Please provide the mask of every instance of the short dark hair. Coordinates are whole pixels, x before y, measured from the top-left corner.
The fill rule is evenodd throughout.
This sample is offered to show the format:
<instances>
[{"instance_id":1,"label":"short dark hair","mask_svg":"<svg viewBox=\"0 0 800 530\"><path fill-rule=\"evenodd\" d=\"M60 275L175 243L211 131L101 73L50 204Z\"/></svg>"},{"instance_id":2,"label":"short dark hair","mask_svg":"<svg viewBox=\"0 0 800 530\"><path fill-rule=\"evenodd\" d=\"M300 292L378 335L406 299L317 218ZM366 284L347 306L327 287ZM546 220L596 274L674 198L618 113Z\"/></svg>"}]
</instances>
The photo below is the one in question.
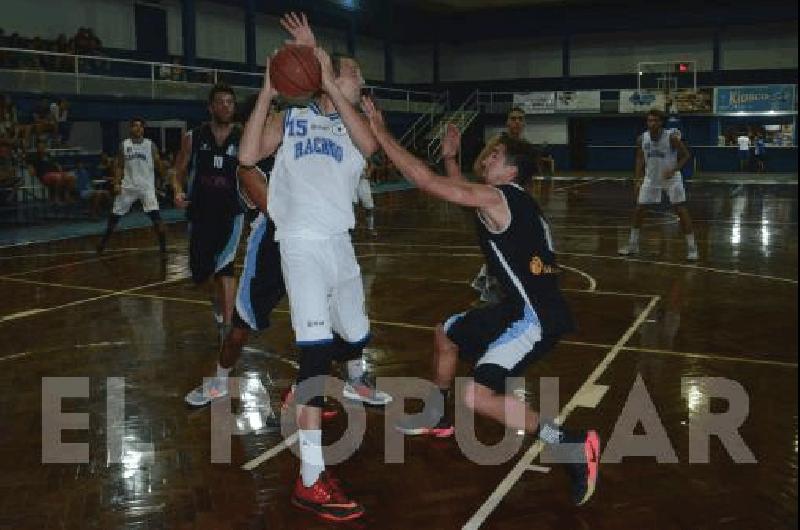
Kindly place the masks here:
<instances>
[{"instance_id":1,"label":"short dark hair","mask_svg":"<svg viewBox=\"0 0 800 530\"><path fill-rule=\"evenodd\" d=\"M507 135L503 135L500 140L500 144L504 145L505 149L506 165L516 167L517 171L515 182L522 186L526 186L531 180L537 169L536 151L533 145L526 141L513 138Z\"/></svg>"},{"instance_id":2,"label":"short dark hair","mask_svg":"<svg viewBox=\"0 0 800 530\"><path fill-rule=\"evenodd\" d=\"M518 106L513 106L510 110L507 115L508 116L509 116L513 113L520 113L524 116L525 116L525 112L522 108Z\"/></svg>"},{"instance_id":3,"label":"short dark hair","mask_svg":"<svg viewBox=\"0 0 800 530\"><path fill-rule=\"evenodd\" d=\"M341 65L343 60L351 60L357 63L357 61L355 57L351 55L338 52L334 52L336 53L331 54L331 59L333 71L336 77L340 76L341 72Z\"/></svg>"},{"instance_id":4,"label":"short dark hair","mask_svg":"<svg viewBox=\"0 0 800 530\"><path fill-rule=\"evenodd\" d=\"M131 119L129 123L132 125L133 123L137 122L141 123L142 127L144 127L146 126L146 122L144 118L137 116Z\"/></svg>"},{"instance_id":5,"label":"short dark hair","mask_svg":"<svg viewBox=\"0 0 800 530\"><path fill-rule=\"evenodd\" d=\"M216 95L221 93L226 94L230 94L235 100L236 96L234 91L232 87L225 83L216 83L211 89L208 96L208 104L212 103Z\"/></svg>"},{"instance_id":6,"label":"short dark hair","mask_svg":"<svg viewBox=\"0 0 800 530\"><path fill-rule=\"evenodd\" d=\"M649 110L646 116L647 117L653 116L657 118L663 123L666 121L666 116L665 112L659 109L652 109L650 110Z\"/></svg>"}]
</instances>

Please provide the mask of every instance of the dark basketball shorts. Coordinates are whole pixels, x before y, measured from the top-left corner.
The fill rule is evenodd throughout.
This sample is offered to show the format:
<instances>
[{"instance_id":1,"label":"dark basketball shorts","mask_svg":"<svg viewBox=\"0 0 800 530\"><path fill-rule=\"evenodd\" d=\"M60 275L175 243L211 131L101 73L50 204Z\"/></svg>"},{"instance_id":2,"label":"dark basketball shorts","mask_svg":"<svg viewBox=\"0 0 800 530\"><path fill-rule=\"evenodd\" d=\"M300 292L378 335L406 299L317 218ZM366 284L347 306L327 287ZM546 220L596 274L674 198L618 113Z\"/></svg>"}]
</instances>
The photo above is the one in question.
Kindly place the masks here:
<instances>
[{"instance_id":1,"label":"dark basketball shorts","mask_svg":"<svg viewBox=\"0 0 800 530\"><path fill-rule=\"evenodd\" d=\"M244 215L240 214L227 221L192 221L189 225L189 263L192 279L197 284L203 283L213 275L233 277L234 271L233 264L241 236L244 220Z\"/></svg>"},{"instance_id":2,"label":"dark basketball shorts","mask_svg":"<svg viewBox=\"0 0 800 530\"><path fill-rule=\"evenodd\" d=\"M284 297L286 291L281 269L281 260L278 242L274 241L275 225L266 215L260 213L251 224L251 231L248 240L243 270L239 282L236 298L233 325L237 327L258 331L268 329L270 322L270 315L272 311Z\"/></svg>"},{"instance_id":3,"label":"dark basketball shorts","mask_svg":"<svg viewBox=\"0 0 800 530\"><path fill-rule=\"evenodd\" d=\"M450 317L444 324L446 335L458 346L460 359L474 364L472 376L476 383L483 385L501 394L507 393L506 377L520 377L531 363L541 358L558 343L559 336L543 336L541 324L536 313L530 305L514 300L506 300L499 303L476 308Z\"/></svg>"}]
</instances>

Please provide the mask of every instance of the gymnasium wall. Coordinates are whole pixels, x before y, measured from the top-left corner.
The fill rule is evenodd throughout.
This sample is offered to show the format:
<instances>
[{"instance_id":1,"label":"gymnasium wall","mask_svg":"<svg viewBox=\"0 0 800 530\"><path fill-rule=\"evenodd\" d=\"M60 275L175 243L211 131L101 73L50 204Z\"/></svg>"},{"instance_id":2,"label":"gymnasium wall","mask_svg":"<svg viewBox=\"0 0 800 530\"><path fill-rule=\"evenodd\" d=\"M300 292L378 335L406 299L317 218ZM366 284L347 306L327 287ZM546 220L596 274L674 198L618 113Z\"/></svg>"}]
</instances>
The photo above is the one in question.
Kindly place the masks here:
<instances>
[{"instance_id":1,"label":"gymnasium wall","mask_svg":"<svg viewBox=\"0 0 800 530\"><path fill-rule=\"evenodd\" d=\"M394 44L394 72L395 82L403 84L421 84L433 82L433 46L429 44L414 45L398 44Z\"/></svg>"},{"instance_id":2,"label":"gymnasium wall","mask_svg":"<svg viewBox=\"0 0 800 530\"><path fill-rule=\"evenodd\" d=\"M792 25L765 25L757 27L744 27L740 26L726 28L721 35L721 69L729 70L798 68L798 29L796 23Z\"/></svg>"},{"instance_id":3,"label":"gymnasium wall","mask_svg":"<svg viewBox=\"0 0 800 530\"><path fill-rule=\"evenodd\" d=\"M209 2L197 2L196 7L196 52L198 57L223 61L238 62L245 62L244 11Z\"/></svg>"},{"instance_id":4,"label":"gymnasium wall","mask_svg":"<svg viewBox=\"0 0 800 530\"><path fill-rule=\"evenodd\" d=\"M713 31L690 29L637 33L623 32L574 35L570 43L570 76L593 76L635 73L638 61L695 60L699 71L713 70ZM553 39L519 41L476 41L442 44L441 82L552 77L563 76L561 41ZM720 32L720 67L724 70L776 69L797 68L797 23L777 24L779 25L730 27Z\"/></svg>"},{"instance_id":5,"label":"gymnasium wall","mask_svg":"<svg viewBox=\"0 0 800 530\"><path fill-rule=\"evenodd\" d=\"M385 81L385 54L383 42L378 40L357 35L355 45L355 55L360 65L364 78L370 80L381 81Z\"/></svg>"},{"instance_id":6,"label":"gymnasium wall","mask_svg":"<svg viewBox=\"0 0 800 530\"><path fill-rule=\"evenodd\" d=\"M713 69L713 40L709 31L699 30L629 33L615 33L611 39L609 35L598 34L577 36L572 39L571 50L570 74L574 76L617 74L628 74L637 72L637 63L644 61L696 60L698 70L708 71Z\"/></svg>"},{"instance_id":7,"label":"gymnasium wall","mask_svg":"<svg viewBox=\"0 0 800 530\"><path fill-rule=\"evenodd\" d=\"M679 59L695 59L700 71L710 71L713 66L714 29L687 29L641 32L621 32L572 35L570 42L570 76L594 76L634 73L637 62ZM518 79L557 78L563 76L561 39L558 35L539 38L492 40L465 39L460 42L444 42L440 44L440 81L445 82ZM60 33L72 36L79 26L93 27L106 47L133 51L136 45L134 0L3 0L3 18L0 24L7 34L18 32L25 35L54 38ZM797 68L797 22L727 27L720 30L720 67L724 70L781 69ZM236 63L245 63L244 13L241 9L214 2L200 0L196 2L197 58ZM393 57L396 83L420 84L433 83L433 45L394 44ZM356 36L356 52L367 79L385 81L384 41L372 38ZM257 62L262 65L265 55L283 43L285 35L276 17L258 14L256 20ZM180 0L163 0L157 4L167 11L168 51L175 56L182 54L181 15ZM316 29L322 44L335 51L347 51L347 38L345 30L320 28Z\"/></svg>"},{"instance_id":8,"label":"gymnasium wall","mask_svg":"<svg viewBox=\"0 0 800 530\"><path fill-rule=\"evenodd\" d=\"M479 41L470 39L462 42L442 44L440 50L440 77L442 81L465 81L495 79L533 78L540 77L560 77L562 70L561 42L557 39L536 39L507 41L503 40Z\"/></svg>"}]
</instances>

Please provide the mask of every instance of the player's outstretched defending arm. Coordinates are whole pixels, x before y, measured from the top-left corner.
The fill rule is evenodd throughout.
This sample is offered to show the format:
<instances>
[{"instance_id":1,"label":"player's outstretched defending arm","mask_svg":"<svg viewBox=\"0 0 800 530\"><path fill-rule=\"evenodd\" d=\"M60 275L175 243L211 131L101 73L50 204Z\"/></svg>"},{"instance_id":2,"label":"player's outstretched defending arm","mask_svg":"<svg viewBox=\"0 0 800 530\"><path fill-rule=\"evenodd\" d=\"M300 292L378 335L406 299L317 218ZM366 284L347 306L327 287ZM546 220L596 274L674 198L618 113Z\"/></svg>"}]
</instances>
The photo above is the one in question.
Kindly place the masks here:
<instances>
[{"instance_id":1,"label":"player's outstretched defending arm","mask_svg":"<svg viewBox=\"0 0 800 530\"><path fill-rule=\"evenodd\" d=\"M489 185L473 183L463 180L444 178L432 172L426 164L402 147L387 128L381 113L369 98L363 97L363 105L371 128L379 144L403 176L427 193L447 201L464 206L479 208L489 222L493 225L492 229L504 229L510 220L510 212L502 194L497 188Z\"/></svg>"},{"instance_id":2,"label":"player's outstretched defending arm","mask_svg":"<svg viewBox=\"0 0 800 530\"><path fill-rule=\"evenodd\" d=\"M460 149L461 136L458 127L448 122L445 133L442 139L442 156L444 160L445 171L448 178L455 180L464 180L459 163L458 156Z\"/></svg>"},{"instance_id":3,"label":"player's outstretched defending arm","mask_svg":"<svg viewBox=\"0 0 800 530\"><path fill-rule=\"evenodd\" d=\"M350 137L354 144L366 159L377 151L378 145L367 120L345 96L336 84L331 59L327 52L320 48L315 48L315 55L320 63L322 76L322 89L329 96L348 131Z\"/></svg>"}]
</instances>

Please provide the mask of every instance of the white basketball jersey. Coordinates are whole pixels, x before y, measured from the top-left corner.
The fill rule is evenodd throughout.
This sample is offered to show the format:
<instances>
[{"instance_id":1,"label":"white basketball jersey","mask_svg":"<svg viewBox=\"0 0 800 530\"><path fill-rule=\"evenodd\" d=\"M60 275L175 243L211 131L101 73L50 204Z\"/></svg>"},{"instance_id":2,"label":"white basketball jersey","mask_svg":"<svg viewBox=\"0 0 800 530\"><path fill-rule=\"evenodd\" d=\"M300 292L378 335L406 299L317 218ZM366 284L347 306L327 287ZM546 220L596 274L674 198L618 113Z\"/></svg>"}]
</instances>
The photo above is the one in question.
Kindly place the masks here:
<instances>
[{"instance_id":1,"label":"white basketball jersey","mask_svg":"<svg viewBox=\"0 0 800 530\"><path fill-rule=\"evenodd\" d=\"M355 226L352 199L361 174L366 164L364 157L350 139L348 132L338 114L324 115L315 103L308 107L286 109L283 142L277 152L269 183L268 211L276 226L275 240L279 240L286 237L325 238L346 232Z\"/></svg>"},{"instance_id":2,"label":"white basketball jersey","mask_svg":"<svg viewBox=\"0 0 800 530\"><path fill-rule=\"evenodd\" d=\"M122 144L124 160L124 174L122 182L122 188L133 188L141 190L145 190L154 189L154 176L153 143L148 139L144 138L139 144L130 139L125 139Z\"/></svg>"},{"instance_id":3,"label":"white basketball jersey","mask_svg":"<svg viewBox=\"0 0 800 530\"><path fill-rule=\"evenodd\" d=\"M675 168L677 164L677 151L670 145L670 137L676 132L671 129L663 129L660 138L656 139L652 139L649 131L645 131L642 136L642 149L644 153L645 161L645 179L660 181L663 173L666 168Z\"/></svg>"}]
</instances>

